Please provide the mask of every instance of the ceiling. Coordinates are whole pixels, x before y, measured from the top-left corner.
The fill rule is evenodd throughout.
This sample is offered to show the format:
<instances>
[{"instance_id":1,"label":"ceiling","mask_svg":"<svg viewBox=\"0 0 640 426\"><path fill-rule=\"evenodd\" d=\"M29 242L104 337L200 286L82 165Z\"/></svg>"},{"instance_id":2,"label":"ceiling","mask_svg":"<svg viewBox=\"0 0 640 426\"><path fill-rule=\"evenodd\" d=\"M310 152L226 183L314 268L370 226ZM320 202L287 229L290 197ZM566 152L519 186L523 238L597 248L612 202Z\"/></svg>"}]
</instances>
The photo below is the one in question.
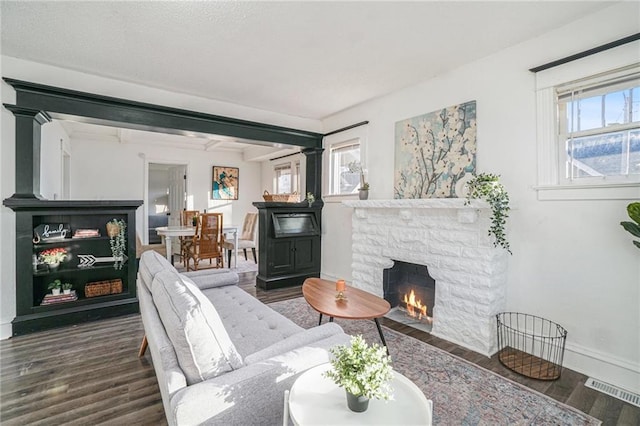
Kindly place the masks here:
<instances>
[{"instance_id":1,"label":"ceiling","mask_svg":"<svg viewBox=\"0 0 640 426\"><path fill-rule=\"evenodd\" d=\"M1 5L1 54L135 83L290 115L319 120L352 106L414 84L526 40L611 4L605 1L496 1L331 2L321 1L312 2L124 1L3 1Z\"/></svg>"},{"instance_id":2,"label":"ceiling","mask_svg":"<svg viewBox=\"0 0 640 426\"><path fill-rule=\"evenodd\" d=\"M0 1L1 25L1 53L5 55L143 85L289 115L319 120L355 105L412 85L550 30L611 4L606 1L487 2L483 1L331 2L123 1ZM148 143L197 150L242 152L245 161L260 161L288 154L298 150L254 146L255 142L221 136L197 134L182 136L69 122L62 122L69 136L86 140L109 140L121 143Z\"/></svg>"}]
</instances>

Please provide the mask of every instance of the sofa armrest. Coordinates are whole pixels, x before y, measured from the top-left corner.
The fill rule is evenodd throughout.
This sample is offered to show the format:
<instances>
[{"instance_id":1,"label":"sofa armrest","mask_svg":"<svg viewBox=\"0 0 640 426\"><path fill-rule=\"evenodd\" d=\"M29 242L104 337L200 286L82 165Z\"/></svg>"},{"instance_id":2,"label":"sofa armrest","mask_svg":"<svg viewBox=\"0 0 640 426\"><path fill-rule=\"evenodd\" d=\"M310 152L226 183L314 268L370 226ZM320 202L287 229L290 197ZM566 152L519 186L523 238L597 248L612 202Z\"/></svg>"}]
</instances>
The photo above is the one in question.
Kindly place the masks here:
<instances>
[{"instance_id":1,"label":"sofa armrest","mask_svg":"<svg viewBox=\"0 0 640 426\"><path fill-rule=\"evenodd\" d=\"M276 356L296 349L331 336L344 333L340 326L334 323L325 323L323 325L302 331L286 338L244 358L245 365L248 365L256 363Z\"/></svg>"},{"instance_id":2,"label":"sofa armrest","mask_svg":"<svg viewBox=\"0 0 640 426\"><path fill-rule=\"evenodd\" d=\"M181 274L189 278L200 290L211 288L232 285L236 285L239 281L238 275L235 271L220 269L214 270L203 270L187 272Z\"/></svg>"},{"instance_id":3,"label":"sofa armrest","mask_svg":"<svg viewBox=\"0 0 640 426\"><path fill-rule=\"evenodd\" d=\"M313 367L330 361L327 349L335 345L348 343L349 337L342 332L305 346L230 372L222 375L187 387L177 392L171 399L171 410L173 417L167 421L171 424L282 424L283 400L284 391L289 389L299 374Z\"/></svg>"}]
</instances>

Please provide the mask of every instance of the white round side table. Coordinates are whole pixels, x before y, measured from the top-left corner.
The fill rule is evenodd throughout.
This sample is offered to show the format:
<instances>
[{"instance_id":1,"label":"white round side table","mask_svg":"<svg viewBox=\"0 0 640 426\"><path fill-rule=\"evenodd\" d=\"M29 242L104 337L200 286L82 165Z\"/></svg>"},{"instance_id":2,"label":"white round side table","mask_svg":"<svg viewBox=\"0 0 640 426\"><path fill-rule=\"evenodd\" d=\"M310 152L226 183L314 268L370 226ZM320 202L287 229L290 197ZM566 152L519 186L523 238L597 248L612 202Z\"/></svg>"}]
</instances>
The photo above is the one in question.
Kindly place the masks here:
<instances>
[{"instance_id":1,"label":"white round side table","mask_svg":"<svg viewBox=\"0 0 640 426\"><path fill-rule=\"evenodd\" d=\"M305 372L294 382L289 395L289 414L294 424L301 426L312 425L353 425L357 424L374 425L400 425L404 424L419 425L431 425L432 411L432 401L428 400L417 386L403 375L395 371L391 384L393 388L393 400L370 400L368 410L362 413L352 412L347 406L345 389L339 387L331 380L322 376L323 372L330 368L330 364L326 363L315 367Z\"/></svg>"}]
</instances>

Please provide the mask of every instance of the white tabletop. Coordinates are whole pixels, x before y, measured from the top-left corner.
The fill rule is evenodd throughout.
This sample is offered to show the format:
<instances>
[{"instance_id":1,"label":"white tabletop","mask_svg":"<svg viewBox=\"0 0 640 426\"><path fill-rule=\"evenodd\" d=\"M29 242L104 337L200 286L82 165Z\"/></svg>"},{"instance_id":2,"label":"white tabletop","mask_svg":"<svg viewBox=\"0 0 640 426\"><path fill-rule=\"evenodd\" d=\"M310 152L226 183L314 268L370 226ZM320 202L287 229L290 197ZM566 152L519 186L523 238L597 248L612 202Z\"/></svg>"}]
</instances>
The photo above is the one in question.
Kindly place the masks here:
<instances>
[{"instance_id":1,"label":"white tabletop","mask_svg":"<svg viewBox=\"0 0 640 426\"><path fill-rule=\"evenodd\" d=\"M393 390L393 400L370 400L368 410L362 413L352 412L347 406L345 389L339 387L331 380L322 376L323 372L330 368L330 364L323 364L305 372L296 380L291 389L289 397L289 414L295 425L348 425L352 424L373 425L431 425L432 409L432 402L426 398L420 389L412 382L400 373L394 371L394 377L391 383Z\"/></svg>"},{"instance_id":2,"label":"white tabletop","mask_svg":"<svg viewBox=\"0 0 640 426\"><path fill-rule=\"evenodd\" d=\"M165 227L158 227L155 229L158 234L167 236L171 237L180 236L194 236L196 228L191 226L167 226Z\"/></svg>"}]
</instances>

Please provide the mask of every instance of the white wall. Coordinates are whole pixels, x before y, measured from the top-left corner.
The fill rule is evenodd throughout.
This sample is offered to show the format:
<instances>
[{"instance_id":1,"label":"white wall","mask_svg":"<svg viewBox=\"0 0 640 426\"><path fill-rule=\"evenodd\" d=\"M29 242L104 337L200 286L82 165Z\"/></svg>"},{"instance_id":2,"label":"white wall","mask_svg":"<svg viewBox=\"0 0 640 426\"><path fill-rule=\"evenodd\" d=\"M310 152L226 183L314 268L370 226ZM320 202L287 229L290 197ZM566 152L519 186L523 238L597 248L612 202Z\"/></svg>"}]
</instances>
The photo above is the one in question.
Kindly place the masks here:
<instances>
[{"instance_id":1,"label":"white wall","mask_svg":"<svg viewBox=\"0 0 640 426\"><path fill-rule=\"evenodd\" d=\"M199 209L210 208L225 213L225 221L231 218L231 223L241 225L244 212L252 208L251 201L261 201L262 192L260 170L258 164L244 162L238 154L217 155L213 153L192 152L162 148L150 149L128 144L115 149L121 157L109 162L101 160L112 158L104 144L93 147L97 150L89 154L76 142L72 147L71 199L76 195L85 199L112 199L116 198L133 199L142 199L143 190L142 175L142 158L138 157L139 152L144 152L148 159L188 160L191 165L190 170L191 182L188 189L193 196L192 207ZM0 69L2 76L76 90L248 120L304 130L319 132L323 128L319 121L290 116L143 86L82 73L5 56L0 56ZM0 339L11 336L11 322L15 316L15 215L9 208L0 207L0 218ZM3 142L0 146L1 199L6 199L15 193L15 119L11 112L2 107L0 130ZM212 165L240 166L240 200L232 202L214 202L209 199ZM0 82L0 93L3 103L16 104L15 92L7 83ZM76 163L80 158L91 159L92 166ZM137 220L139 224L142 219L142 209L138 209Z\"/></svg>"},{"instance_id":2,"label":"white wall","mask_svg":"<svg viewBox=\"0 0 640 426\"><path fill-rule=\"evenodd\" d=\"M73 154L71 158L71 199L143 199L145 187L145 162L187 164L187 208L201 211L220 212L224 214L223 223L241 226L245 213L256 211L251 202L261 201L261 168L259 163L242 161L242 153L228 152L208 152L186 149L163 147L155 147L151 144L121 143L114 141L92 141L72 139ZM215 166L239 167L239 199L235 201L215 201L211 199L212 169ZM138 233L142 238L143 208L139 207L136 218Z\"/></svg>"},{"instance_id":3,"label":"white wall","mask_svg":"<svg viewBox=\"0 0 640 426\"><path fill-rule=\"evenodd\" d=\"M63 182L62 173L63 150L69 152L70 148L69 138L66 132L57 120L46 124L42 127L41 142L40 193L44 199L61 199Z\"/></svg>"},{"instance_id":4,"label":"white wall","mask_svg":"<svg viewBox=\"0 0 640 426\"><path fill-rule=\"evenodd\" d=\"M393 198L394 123L398 121L471 100L477 100L478 140L477 168L479 172L499 173L511 196L513 209L509 223L508 237L514 254L509 260L508 309L542 316L563 325L568 331L565 366L636 392L640 391L640 251L631 244L631 237L618 224L625 219L625 207L629 200L575 201L538 201L536 191L536 120L534 75L526 69L638 32L640 11L638 3L624 3L609 8L570 25L423 83L337 114L324 120L324 129L335 129L369 119L368 164L371 200ZM351 210L336 203L327 203L323 211L324 228L322 272L325 277L351 279Z\"/></svg>"}]
</instances>

